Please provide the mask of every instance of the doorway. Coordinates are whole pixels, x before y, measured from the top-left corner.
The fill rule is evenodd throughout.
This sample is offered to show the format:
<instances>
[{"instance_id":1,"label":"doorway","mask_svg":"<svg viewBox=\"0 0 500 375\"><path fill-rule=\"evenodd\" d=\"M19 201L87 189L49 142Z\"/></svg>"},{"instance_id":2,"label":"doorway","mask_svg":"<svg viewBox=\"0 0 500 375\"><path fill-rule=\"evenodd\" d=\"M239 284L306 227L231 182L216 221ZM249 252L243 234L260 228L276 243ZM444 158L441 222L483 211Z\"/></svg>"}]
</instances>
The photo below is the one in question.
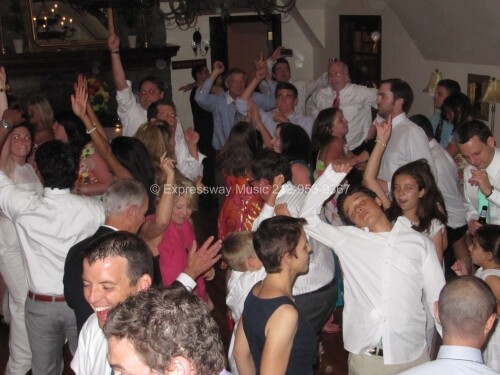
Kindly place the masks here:
<instances>
[{"instance_id":1,"label":"doorway","mask_svg":"<svg viewBox=\"0 0 500 375\"><path fill-rule=\"evenodd\" d=\"M266 23L258 16L231 16L226 23L222 17L210 17L209 22L210 26L211 58L212 62L221 61L227 69L237 67L243 69L251 78L255 72L255 66L254 61L263 53L265 59L271 55L274 49L281 45L281 19L280 15L273 15L270 23Z\"/></svg>"}]
</instances>

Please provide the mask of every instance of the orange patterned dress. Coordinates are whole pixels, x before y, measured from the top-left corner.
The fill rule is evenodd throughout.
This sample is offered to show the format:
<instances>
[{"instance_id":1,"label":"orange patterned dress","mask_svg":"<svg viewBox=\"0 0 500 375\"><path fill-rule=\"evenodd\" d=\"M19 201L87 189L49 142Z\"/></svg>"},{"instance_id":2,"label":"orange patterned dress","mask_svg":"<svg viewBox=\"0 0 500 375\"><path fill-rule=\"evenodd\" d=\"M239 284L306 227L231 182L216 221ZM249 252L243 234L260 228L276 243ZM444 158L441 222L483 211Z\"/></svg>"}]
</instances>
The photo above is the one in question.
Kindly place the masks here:
<instances>
[{"instance_id":1,"label":"orange patterned dress","mask_svg":"<svg viewBox=\"0 0 500 375\"><path fill-rule=\"evenodd\" d=\"M251 230L253 221L257 218L262 208L264 202L261 198L250 185L247 177L241 176L225 176L226 192L226 196L218 218L218 238L222 240L230 233L237 231Z\"/></svg>"}]
</instances>

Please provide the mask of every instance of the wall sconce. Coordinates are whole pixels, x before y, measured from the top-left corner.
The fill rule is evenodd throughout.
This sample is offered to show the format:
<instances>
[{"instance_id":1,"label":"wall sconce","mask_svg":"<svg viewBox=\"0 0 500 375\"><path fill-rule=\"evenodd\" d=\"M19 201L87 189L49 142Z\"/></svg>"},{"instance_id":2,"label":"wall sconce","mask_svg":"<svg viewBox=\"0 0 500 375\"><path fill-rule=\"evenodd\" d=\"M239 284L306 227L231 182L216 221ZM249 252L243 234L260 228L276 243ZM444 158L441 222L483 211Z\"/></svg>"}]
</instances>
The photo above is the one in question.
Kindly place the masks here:
<instances>
[{"instance_id":1,"label":"wall sconce","mask_svg":"<svg viewBox=\"0 0 500 375\"><path fill-rule=\"evenodd\" d=\"M497 81L495 77L492 77L488 84L486 91L484 95L481 100L482 102L486 103L491 104L491 112L492 116L491 123L491 131L494 136L494 127L496 107L496 103L500 101L500 88L499 81Z\"/></svg>"},{"instance_id":2,"label":"wall sconce","mask_svg":"<svg viewBox=\"0 0 500 375\"><path fill-rule=\"evenodd\" d=\"M442 72L441 72L437 69L431 73L430 79L428 85L424 88L423 92L433 95L438 84L438 83L442 78Z\"/></svg>"},{"instance_id":3,"label":"wall sconce","mask_svg":"<svg viewBox=\"0 0 500 375\"><path fill-rule=\"evenodd\" d=\"M199 51L201 56L206 56L208 51L210 47L210 42L207 40L202 41L202 37L200 33L198 27L193 34L193 36L191 44L193 51L196 57L198 54L198 49Z\"/></svg>"},{"instance_id":4,"label":"wall sconce","mask_svg":"<svg viewBox=\"0 0 500 375\"><path fill-rule=\"evenodd\" d=\"M371 39L373 43L373 48L372 46L373 52L377 52L377 45L379 40L381 39L381 35L379 31L372 31L370 35L370 39Z\"/></svg>"}]
</instances>

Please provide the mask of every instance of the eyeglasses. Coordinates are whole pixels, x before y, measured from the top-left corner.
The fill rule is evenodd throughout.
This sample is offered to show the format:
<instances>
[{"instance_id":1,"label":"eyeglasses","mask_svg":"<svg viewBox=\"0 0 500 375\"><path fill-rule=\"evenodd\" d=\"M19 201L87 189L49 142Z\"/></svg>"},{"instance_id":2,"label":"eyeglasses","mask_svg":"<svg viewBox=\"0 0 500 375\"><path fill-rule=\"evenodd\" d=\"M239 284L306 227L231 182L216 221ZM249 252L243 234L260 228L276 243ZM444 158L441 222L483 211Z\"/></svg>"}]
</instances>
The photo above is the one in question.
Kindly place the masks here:
<instances>
[{"instance_id":1,"label":"eyeglasses","mask_svg":"<svg viewBox=\"0 0 500 375\"><path fill-rule=\"evenodd\" d=\"M140 91L140 95L144 95L148 94L153 95L159 92L159 90L157 89L151 89L147 90L142 90Z\"/></svg>"},{"instance_id":2,"label":"eyeglasses","mask_svg":"<svg viewBox=\"0 0 500 375\"><path fill-rule=\"evenodd\" d=\"M329 77L334 77L338 78L344 75L344 73L336 72L334 73L329 74Z\"/></svg>"}]
</instances>

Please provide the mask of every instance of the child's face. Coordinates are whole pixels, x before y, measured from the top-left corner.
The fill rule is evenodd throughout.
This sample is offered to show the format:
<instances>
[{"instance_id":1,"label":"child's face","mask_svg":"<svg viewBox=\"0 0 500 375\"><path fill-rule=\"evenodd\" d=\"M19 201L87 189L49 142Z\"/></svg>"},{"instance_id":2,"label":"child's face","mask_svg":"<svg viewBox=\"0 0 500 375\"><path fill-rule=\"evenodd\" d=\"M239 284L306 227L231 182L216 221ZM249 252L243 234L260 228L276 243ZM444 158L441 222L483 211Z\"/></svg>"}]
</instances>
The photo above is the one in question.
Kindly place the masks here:
<instances>
[{"instance_id":1,"label":"child's face","mask_svg":"<svg viewBox=\"0 0 500 375\"><path fill-rule=\"evenodd\" d=\"M478 243L476 239L475 238L469 246L469 249L472 261L475 265L479 266L483 266L483 264L486 259L488 254L484 250Z\"/></svg>"},{"instance_id":2,"label":"child's face","mask_svg":"<svg viewBox=\"0 0 500 375\"><path fill-rule=\"evenodd\" d=\"M179 196L174 198L173 206L173 210L171 219L173 223L179 225L183 224L186 220L190 218L192 214L192 208L188 206L188 203L186 198L182 196Z\"/></svg>"},{"instance_id":3,"label":"child's face","mask_svg":"<svg viewBox=\"0 0 500 375\"><path fill-rule=\"evenodd\" d=\"M403 212L415 210L418 206L420 198L424 195L425 191L424 190L420 190L416 180L412 176L401 174L396 177L394 182L393 194L394 198L399 206Z\"/></svg>"}]
</instances>

